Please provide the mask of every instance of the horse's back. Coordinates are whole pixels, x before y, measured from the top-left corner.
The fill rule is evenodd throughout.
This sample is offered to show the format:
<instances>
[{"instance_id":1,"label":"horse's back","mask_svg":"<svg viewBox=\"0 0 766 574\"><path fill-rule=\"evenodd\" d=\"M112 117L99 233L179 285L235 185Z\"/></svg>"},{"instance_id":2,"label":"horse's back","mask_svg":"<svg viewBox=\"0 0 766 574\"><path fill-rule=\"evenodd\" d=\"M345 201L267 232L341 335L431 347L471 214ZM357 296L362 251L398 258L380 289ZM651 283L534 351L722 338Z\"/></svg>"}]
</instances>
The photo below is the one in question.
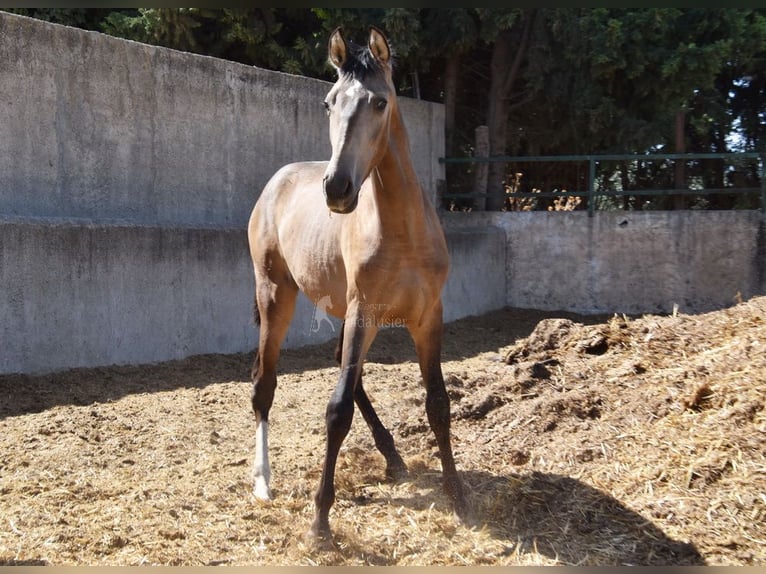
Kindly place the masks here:
<instances>
[{"instance_id":1,"label":"horse's back","mask_svg":"<svg viewBox=\"0 0 766 574\"><path fill-rule=\"evenodd\" d=\"M315 161L311 162L295 162L284 165L273 174L264 187L254 206L253 212L273 204L275 208L289 201L290 195L302 188L309 187L317 187L321 196L322 178L327 165L327 161Z\"/></svg>"},{"instance_id":2,"label":"horse's back","mask_svg":"<svg viewBox=\"0 0 766 574\"><path fill-rule=\"evenodd\" d=\"M286 164L276 171L268 181L261 192L252 210L248 226L250 243L252 248L253 243L267 235L270 230L274 231L276 226L288 210L293 209L291 205L299 203L299 199L311 202L313 196L318 195L321 201L322 189L322 176L328 162L316 162L297 162ZM300 198L296 197L300 193Z\"/></svg>"}]
</instances>

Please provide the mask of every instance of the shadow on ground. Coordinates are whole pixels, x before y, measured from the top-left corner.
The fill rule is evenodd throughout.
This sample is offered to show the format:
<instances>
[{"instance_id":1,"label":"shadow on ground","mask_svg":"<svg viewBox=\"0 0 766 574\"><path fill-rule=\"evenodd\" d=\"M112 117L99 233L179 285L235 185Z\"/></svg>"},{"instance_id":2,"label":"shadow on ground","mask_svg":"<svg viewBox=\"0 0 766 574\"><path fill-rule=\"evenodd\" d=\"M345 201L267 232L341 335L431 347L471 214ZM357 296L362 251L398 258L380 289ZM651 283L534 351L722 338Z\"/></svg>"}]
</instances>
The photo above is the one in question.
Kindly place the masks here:
<instances>
[{"instance_id":1,"label":"shadow on ground","mask_svg":"<svg viewBox=\"0 0 766 574\"><path fill-rule=\"evenodd\" d=\"M461 473L468 491L473 514L470 526L487 529L491 536L506 546L506 554L536 552L565 565L604 566L681 566L706 565L704 558L693 544L673 539L651 522L610 495L574 478L555 474L534 471L525 474L495 475L481 471L466 471ZM409 477L426 489L426 493L394 499L389 502L424 511L434 502L434 491L440 491L440 473L427 472ZM440 495L436 505L444 512L450 512L446 496Z\"/></svg>"}]
</instances>

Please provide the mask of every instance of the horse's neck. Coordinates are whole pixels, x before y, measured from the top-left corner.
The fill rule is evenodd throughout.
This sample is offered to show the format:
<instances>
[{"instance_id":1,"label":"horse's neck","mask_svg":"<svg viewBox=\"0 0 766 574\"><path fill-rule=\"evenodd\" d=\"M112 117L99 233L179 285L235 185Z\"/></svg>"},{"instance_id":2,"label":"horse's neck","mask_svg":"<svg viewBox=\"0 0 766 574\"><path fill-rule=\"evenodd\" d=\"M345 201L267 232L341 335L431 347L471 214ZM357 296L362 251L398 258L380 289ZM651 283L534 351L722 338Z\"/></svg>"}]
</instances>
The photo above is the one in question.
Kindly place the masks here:
<instances>
[{"instance_id":1,"label":"horse's neck","mask_svg":"<svg viewBox=\"0 0 766 574\"><path fill-rule=\"evenodd\" d=\"M392 120L388 151L382 159L372 179L381 220L391 228L401 226L410 233L415 229L421 229L428 207L428 201L418 180L411 158L407 133L398 108Z\"/></svg>"}]
</instances>

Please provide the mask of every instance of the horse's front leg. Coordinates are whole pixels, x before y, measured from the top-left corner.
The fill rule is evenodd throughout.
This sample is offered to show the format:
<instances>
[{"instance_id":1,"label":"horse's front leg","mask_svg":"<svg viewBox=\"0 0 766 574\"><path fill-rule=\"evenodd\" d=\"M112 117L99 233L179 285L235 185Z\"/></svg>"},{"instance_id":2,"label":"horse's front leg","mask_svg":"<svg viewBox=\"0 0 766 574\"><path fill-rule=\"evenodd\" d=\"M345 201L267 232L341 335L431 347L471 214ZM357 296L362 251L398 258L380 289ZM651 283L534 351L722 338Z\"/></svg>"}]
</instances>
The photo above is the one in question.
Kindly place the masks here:
<instances>
[{"instance_id":1,"label":"horse's front leg","mask_svg":"<svg viewBox=\"0 0 766 574\"><path fill-rule=\"evenodd\" d=\"M252 470L253 490L255 497L261 500L270 500L272 495L269 486L271 472L268 451L268 428L269 414L273 401L277 383L276 372L281 343L287 332L294 311L297 294L297 288L289 283L281 286L263 278L256 286L256 296L259 313L260 329L259 343L252 370L252 382L251 401L256 420L255 439L255 456Z\"/></svg>"},{"instance_id":2,"label":"horse's front leg","mask_svg":"<svg viewBox=\"0 0 766 574\"><path fill-rule=\"evenodd\" d=\"M349 431L353 419L355 388L360 378L365 356L377 332L374 321L366 320L359 311L358 305L352 303L349 307L344 324L342 355L339 380L326 408L326 422L327 440L324 464L319 486L315 496L315 519L308 534L310 538L322 543L330 543L332 537L329 521L329 512L335 500L334 478L337 459L340 448Z\"/></svg>"},{"instance_id":3,"label":"horse's front leg","mask_svg":"<svg viewBox=\"0 0 766 574\"><path fill-rule=\"evenodd\" d=\"M386 460L386 476L391 479L398 480L405 477L408 472L406 464L397 450L392 434L387 430L380 420L364 389L361 371L355 387L354 400L372 434L376 447ZM335 358L338 363L342 363L343 333L343 326L341 326L339 340L335 352Z\"/></svg>"},{"instance_id":4,"label":"horse's front leg","mask_svg":"<svg viewBox=\"0 0 766 574\"><path fill-rule=\"evenodd\" d=\"M450 436L450 401L446 390L441 367L441 344L443 329L441 302L438 302L420 325L412 325L409 329L415 344L424 385L426 389L426 408L429 424L436 438L441 460L445 492L452 501L457 518L464 522L468 520L469 510L462 482L459 478L454 460Z\"/></svg>"}]
</instances>

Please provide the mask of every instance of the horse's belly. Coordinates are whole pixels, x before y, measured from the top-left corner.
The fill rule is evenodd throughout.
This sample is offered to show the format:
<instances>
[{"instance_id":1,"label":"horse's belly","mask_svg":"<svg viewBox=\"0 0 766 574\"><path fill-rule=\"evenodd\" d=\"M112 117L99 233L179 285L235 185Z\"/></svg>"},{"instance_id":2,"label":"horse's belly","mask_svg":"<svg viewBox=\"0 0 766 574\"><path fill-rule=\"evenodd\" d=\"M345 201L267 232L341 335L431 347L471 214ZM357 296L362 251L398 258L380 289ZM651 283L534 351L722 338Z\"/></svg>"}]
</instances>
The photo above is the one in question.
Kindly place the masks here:
<instances>
[{"instance_id":1,"label":"horse's belly","mask_svg":"<svg viewBox=\"0 0 766 574\"><path fill-rule=\"evenodd\" d=\"M284 253L287 265L293 278L301 292L317 307L321 306L324 311L331 315L341 318L345 315L346 307L346 276L342 260L322 252L321 245L305 242L293 251L289 250Z\"/></svg>"}]
</instances>

